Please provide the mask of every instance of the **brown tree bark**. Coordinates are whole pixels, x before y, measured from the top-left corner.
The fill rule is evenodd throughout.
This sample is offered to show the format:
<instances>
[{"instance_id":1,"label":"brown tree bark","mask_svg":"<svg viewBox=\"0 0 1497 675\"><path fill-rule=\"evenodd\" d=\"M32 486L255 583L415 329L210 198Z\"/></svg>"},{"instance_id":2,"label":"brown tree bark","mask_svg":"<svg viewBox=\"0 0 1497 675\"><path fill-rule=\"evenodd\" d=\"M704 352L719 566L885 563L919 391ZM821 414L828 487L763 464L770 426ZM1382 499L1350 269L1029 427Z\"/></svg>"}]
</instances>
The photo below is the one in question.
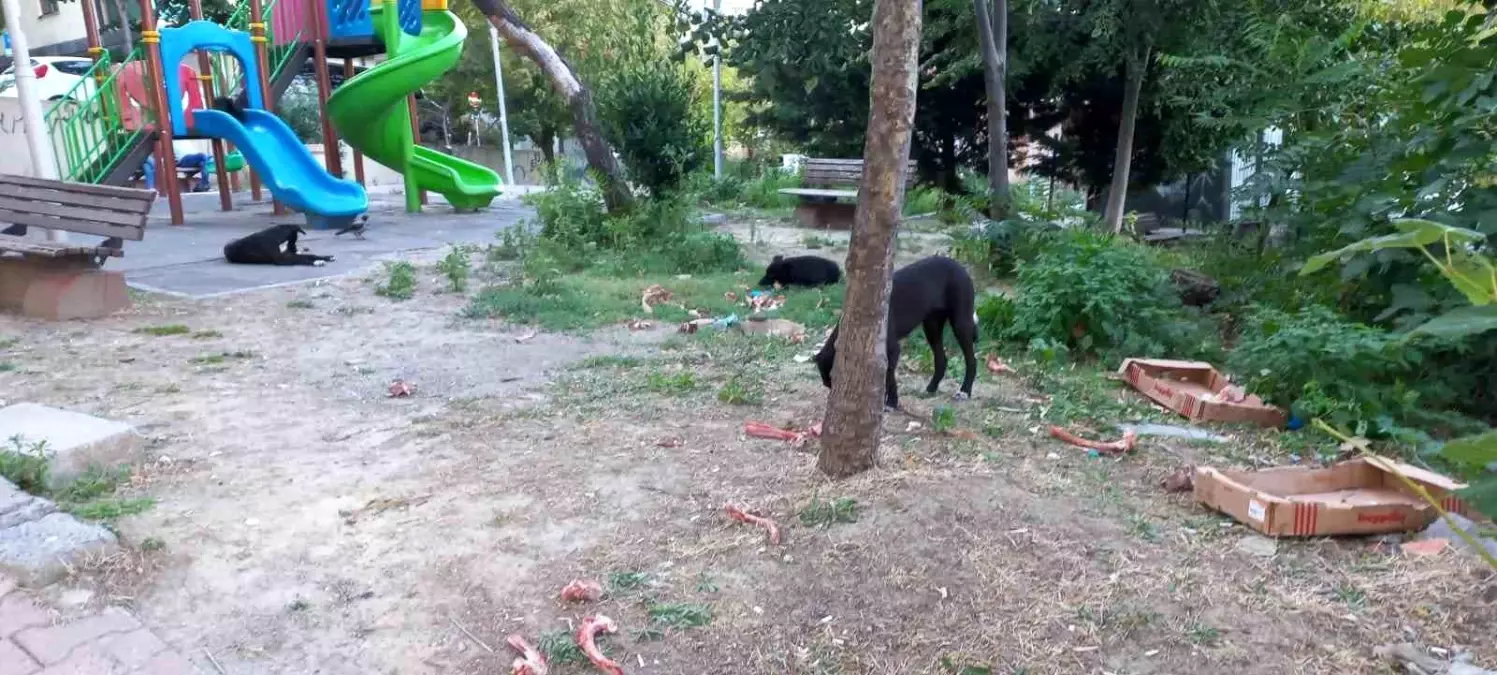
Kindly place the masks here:
<instances>
[{"instance_id":1,"label":"brown tree bark","mask_svg":"<svg viewBox=\"0 0 1497 675\"><path fill-rule=\"evenodd\" d=\"M987 96L987 119L989 144L988 171L990 195L989 217L996 220L1006 217L1010 200L1010 191L1008 171L1008 136L1006 122L1006 85L1008 22L1008 0L974 0L978 25L979 40L984 62L984 77Z\"/></svg>"},{"instance_id":2,"label":"brown tree bark","mask_svg":"<svg viewBox=\"0 0 1497 675\"><path fill-rule=\"evenodd\" d=\"M605 203L610 213L625 210L633 206L633 196L614 157L612 148L602 135L591 93L568 62L548 43L525 24L503 0L473 0L509 46L536 64L548 78L554 91L566 101L573 118L574 130L590 166L603 180L602 190Z\"/></svg>"},{"instance_id":3,"label":"brown tree bark","mask_svg":"<svg viewBox=\"0 0 1497 675\"><path fill-rule=\"evenodd\" d=\"M871 105L864 150L864 169L846 266L848 285L844 302L818 468L832 477L845 477L871 468L875 462L883 417L885 394L887 316L896 227L901 213L917 90L917 60L921 37L922 0L876 0L873 17Z\"/></svg>"},{"instance_id":4,"label":"brown tree bark","mask_svg":"<svg viewBox=\"0 0 1497 675\"><path fill-rule=\"evenodd\" d=\"M1125 86L1122 114L1118 135L1112 180L1109 188L1103 224L1117 234L1122 230L1125 201L1128 189L1131 160L1140 93L1151 55L1151 47L1145 44L1140 57L1126 59Z\"/></svg>"}]
</instances>

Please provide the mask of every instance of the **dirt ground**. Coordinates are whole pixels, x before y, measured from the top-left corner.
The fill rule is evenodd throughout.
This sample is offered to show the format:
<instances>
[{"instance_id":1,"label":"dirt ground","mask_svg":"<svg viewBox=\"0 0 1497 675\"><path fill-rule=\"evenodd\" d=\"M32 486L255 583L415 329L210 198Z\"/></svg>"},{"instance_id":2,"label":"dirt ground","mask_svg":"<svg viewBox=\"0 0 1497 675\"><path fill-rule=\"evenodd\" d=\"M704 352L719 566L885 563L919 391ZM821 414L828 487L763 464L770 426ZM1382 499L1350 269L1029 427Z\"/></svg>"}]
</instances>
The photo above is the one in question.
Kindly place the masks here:
<instances>
[{"instance_id":1,"label":"dirt ground","mask_svg":"<svg viewBox=\"0 0 1497 675\"><path fill-rule=\"evenodd\" d=\"M955 371L937 399L921 398L925 374L903 373L908 412L888 417L878 470L833 483L814 472L814 448L743 436L746 419L805 425L821 417L826 393L804 358L814 346L727 334L676 335L671 326L636 332L617 326L587 335L531 334L527 328L461 318L464 296L438 292L431 252L417 255L422 286L411 302L377 297L369 275L201 301L141 297L135 310L104 320L58 324L0 318L5 334L20 339L3 356L18 368L0 375L6 401L33 401L131 421L152 441L130 490L157 499L155 508L118 524L130 552L92 565L46 594L65 611L123 603L185 654L212 657L232 674L508 673L505 635L563 632L594 610L617 619L622 630L604 645L631 673L826 675L921 673L1379 673L1372 646L1405 641L1475 654L1477 662L1497 668L1497 578L1467 555L1410 560L1364 539L1285 541L1269 557L1245 550L1245 529L1157 486L1179 465L1210 461L1242 464L1287 462L1273 436L1235 430L1224 447L1151 438L1125 460L1098 459L1042 436L1038 410L1052 404L1020 379L980 373L974 401L959 404L957 426L981 432L975 440L931 433L930 412L956 389ZM809 250L840 258L835 236L760 224L727 226L758 256ZM721 517L727 501L741 501L776 518L786 532L782 546L767 546L762 532ZM610 596L594 607L562 606L556 592L577 576L609 582ZM178 323L212 334L153 337L134 328ZM901 248L901 261L940 251L938 236ZM757 406L720 401L730 385L763 395ZM390 399L385 390L397 378L416 385L414 397ZM847 508L818 520L808 505L840 502ZM594 672L585 662L555 665L557 675Z\"/></svg>"}]
</instances>

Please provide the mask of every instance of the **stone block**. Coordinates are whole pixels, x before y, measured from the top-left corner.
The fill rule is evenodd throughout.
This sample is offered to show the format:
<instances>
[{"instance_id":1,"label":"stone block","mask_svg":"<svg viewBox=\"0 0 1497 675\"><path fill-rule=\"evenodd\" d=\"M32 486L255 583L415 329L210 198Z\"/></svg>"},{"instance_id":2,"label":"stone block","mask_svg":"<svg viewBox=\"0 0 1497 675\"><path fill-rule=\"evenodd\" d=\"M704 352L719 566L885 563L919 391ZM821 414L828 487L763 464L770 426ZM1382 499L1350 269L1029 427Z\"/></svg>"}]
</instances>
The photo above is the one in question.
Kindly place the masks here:
<instances>
[{"instance_id":1,"label":"stone block","mask_svg":"<svg viewBox=\"0 0 1497 675\"><path fill-rule=\"evenodd\" d=\"M106 551L119 546L113 533L100 526L82 523L66 513L52 513L39 519L0 530L0 572L14 576L21 585L31 587L45 586L66 574L69 565L88 553Z\"/></svg>"},{"instance_id":2,"label":"stone block","mask_svg":"<svg viewBox=\"0 0 1497 675\"><path fill-rule=\"evenodd\" d=\"M0 309L35 318L58 320L99 318L128 307L131 303L123 274L82 265L64 266L52 261L6 258L0 260Z\"/></svg>"},{"instance_id":3,"label":"stone block","mask_svg":"<svg viewBox=\"0 0 1497 675\"><path fill-rule=\"evenodd\" d=\"M18 592L9 594L4 598L0 600L0 638L7 638L22 630L33 627L51 625L51 615L39 607L23 594Z\"/></svg>"},{"instance_id":4,"label":"stone block","mask_svg":"<svg viewBox=\"0 0 1497 675\"><path fill-rule=\"evenodd\" d=\"M48 500L31 495L0 477L0 530L37 519L56 511L55 504Z\"/></svg>"},{"instance_id":5,"label":"stone block","mask_svg":"<svg viewBox=\"0 0 1497 675\"><path fill-rule=\"evenodd\" d=\"M0 675L32 675L40 670L40 665L14 643L5 639L0 639Z\"/></svg>"},{"instance_id":6,"label":"stone block","mask_svg":"<svg viewBox=\"0 0 1497 675\"><path fill-rule=\"evenodd\" d=\"M49 464L51 488L61 488L92 466L112 467L130 463L139 458L145 441L129 424L32 403L19 403L0 409L0 440L20 436L27 445L45 441L45 451L52 454Z\"/></svg>"},{"instance_id":7,"label":"stone block","mask_svg":"<svg viewBox=\"0 0 1497 675\"><path fill-rule=\"evenodd\" d=\"M140 623L127 612L119 608L111 607L98 614L60 625L30 628L15 634L12 639L35 658L46 666L62 662L80 646L116 634L124 634L142 629ZM103 656L108 653L94 644L94 651Z\"/></svg>"},{"instance_id":8,"label":"stone block","mask_svg":"<svg viewBox=\"0 0 1497 675\"><path fill-rule=\"evenodd\" d=\"M121 664L129 668L137 668L145 665L156 655L167 650L168 646L147 629L143 628L130 632L106 637L99 642L99 647Z\"/></svg>"}]
</instances>

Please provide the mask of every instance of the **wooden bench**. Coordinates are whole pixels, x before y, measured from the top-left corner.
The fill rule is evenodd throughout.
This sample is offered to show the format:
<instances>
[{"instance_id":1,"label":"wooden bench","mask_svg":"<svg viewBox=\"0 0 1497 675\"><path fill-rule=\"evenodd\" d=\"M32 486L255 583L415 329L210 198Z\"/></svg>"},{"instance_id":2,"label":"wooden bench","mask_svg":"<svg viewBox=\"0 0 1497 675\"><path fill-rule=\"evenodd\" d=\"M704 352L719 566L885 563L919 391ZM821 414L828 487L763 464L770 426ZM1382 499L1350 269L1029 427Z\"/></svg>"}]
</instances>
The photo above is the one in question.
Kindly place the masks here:
<instances>
[{"instance_id":1,"label":"wooden bench","mask_svg":"<svg viewBox=\"0 0 1497 675\"><path fill-rule=\"evenodd\" d=\"M796 217L807 227L846 230L851 230L856 210L857 189L862 179L864 162L860 159L807 158L803 164L801 180L803 187L780 189L780 193L798 197L800 201L795 210ZM915 179L915 164L912 160L908 165L905 176L906 190L913 186Z\"/></svg>"},{"instance_id":2,"label":"wooden bench","mask_svg":"<svg viewBox=\"0 0 1497 675\"><path fill-rule=\"evenodd\" d=\"M45 319L88 318L106 315L130 304L122 274L99 269L109 258L123 256L123 241L142 241L148 216L156 195L155 191L109 186L84 184L0 174L0 226L8 226L0 232L0 308ZM100 243L55 242L27 236L31 227L101 237Z\"/></svg>"}]
</instances>

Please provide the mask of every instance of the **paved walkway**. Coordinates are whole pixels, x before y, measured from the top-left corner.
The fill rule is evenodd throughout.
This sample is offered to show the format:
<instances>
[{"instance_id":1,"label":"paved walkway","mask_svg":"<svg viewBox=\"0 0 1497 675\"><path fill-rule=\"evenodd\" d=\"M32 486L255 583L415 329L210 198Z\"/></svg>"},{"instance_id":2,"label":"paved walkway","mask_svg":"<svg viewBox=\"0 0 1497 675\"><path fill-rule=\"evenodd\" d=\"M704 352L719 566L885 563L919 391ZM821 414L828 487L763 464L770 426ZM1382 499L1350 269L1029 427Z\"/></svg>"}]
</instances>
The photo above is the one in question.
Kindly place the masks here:
<instances>
[{"instance_id":1,"label":"paved walkway","mask_svg":"<svg viewBox=\"0 0 1497 675\"><path fill-rule=\"evenodd\" d=\"M97 614L61 624L55 623L51 614L36 604L8 577L0 576L0 675L202 675L200 671L187 659L169 647L124 610L111 607Z\"/></svg>"}]
</instances>

